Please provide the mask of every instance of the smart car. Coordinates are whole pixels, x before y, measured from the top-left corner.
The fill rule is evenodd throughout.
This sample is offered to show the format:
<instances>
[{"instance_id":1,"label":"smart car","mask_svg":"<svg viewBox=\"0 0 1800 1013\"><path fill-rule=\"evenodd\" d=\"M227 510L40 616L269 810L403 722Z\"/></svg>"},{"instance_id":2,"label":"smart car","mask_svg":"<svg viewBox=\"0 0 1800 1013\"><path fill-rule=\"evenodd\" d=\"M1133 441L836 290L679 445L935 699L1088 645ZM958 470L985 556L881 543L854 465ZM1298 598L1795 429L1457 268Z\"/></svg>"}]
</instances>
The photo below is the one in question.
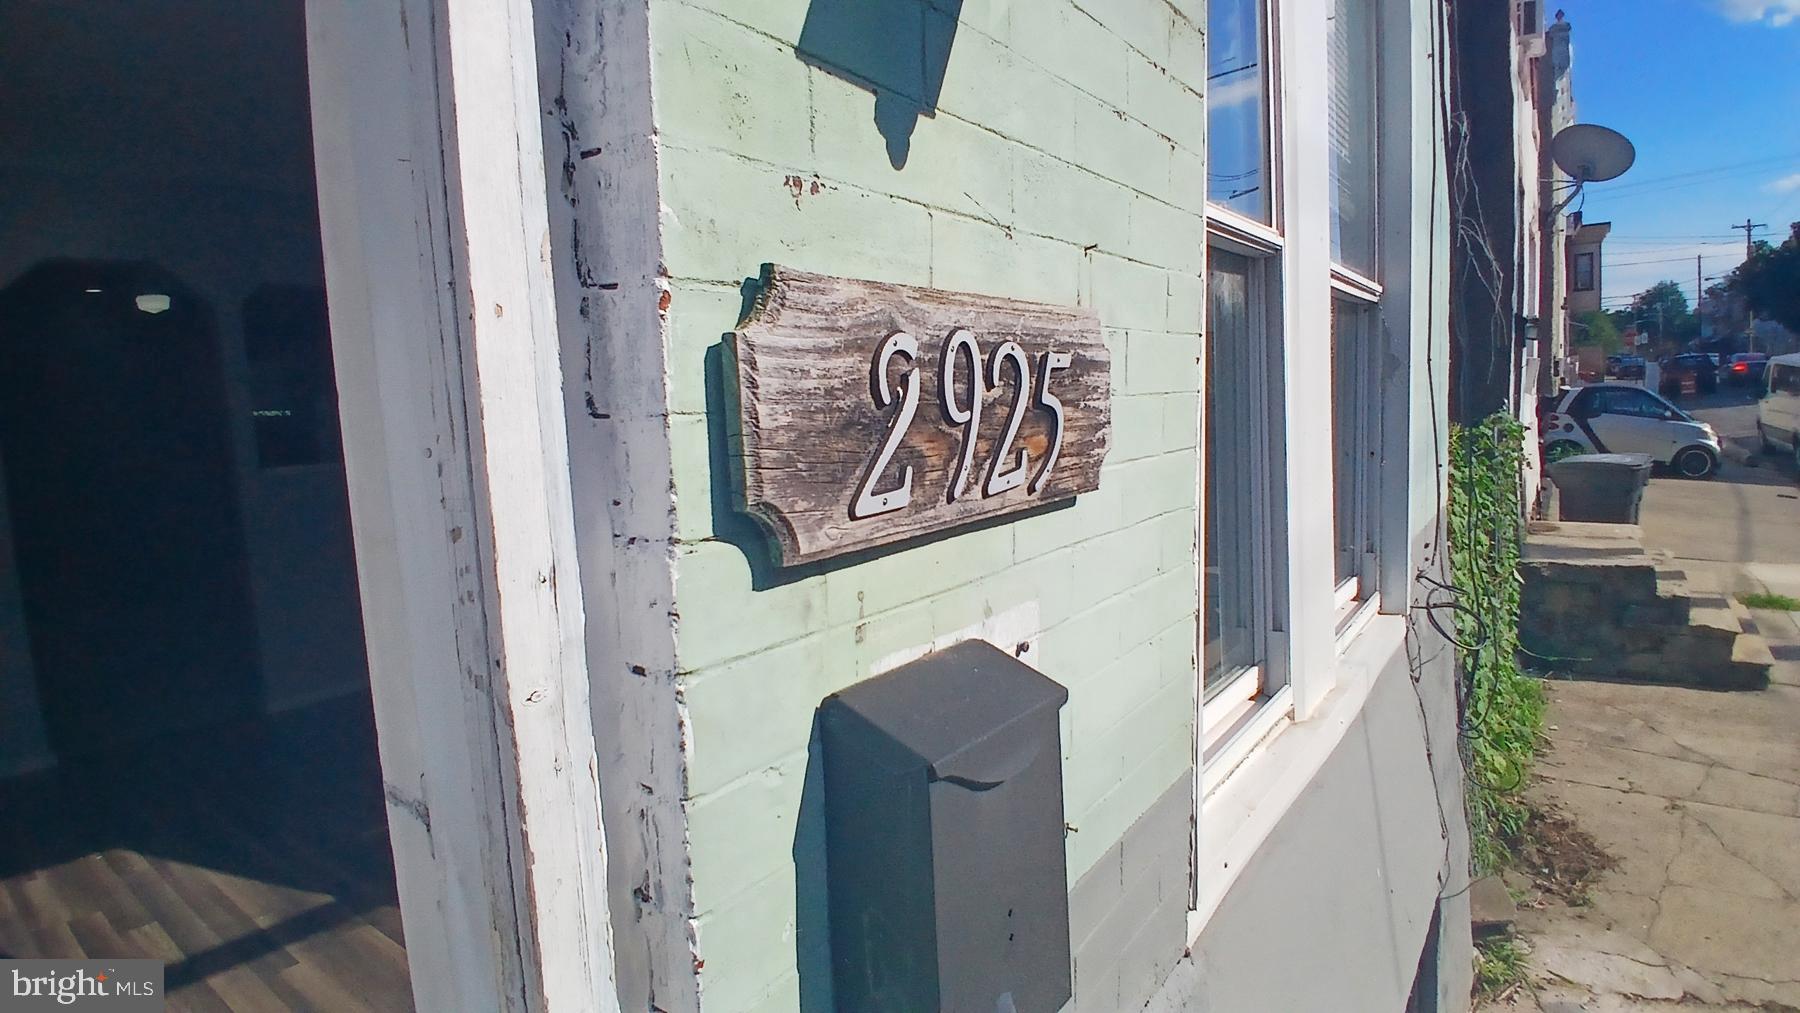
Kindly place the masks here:
<instances>
[{"instance_id":1,"label":"smart car","mask_svg":"<svg viewBox=\"0 0 1800 1013\"><path fill-rule=\"evenodd\" d=\"M1546 461L1586 453L1644 453L1688 478L1707 478L1717 471L1722 449L1716 431L1654 393L1632 384L1604 383L1568 389L1543 418L1542 439Z\"/></svg>"}]
</instances>

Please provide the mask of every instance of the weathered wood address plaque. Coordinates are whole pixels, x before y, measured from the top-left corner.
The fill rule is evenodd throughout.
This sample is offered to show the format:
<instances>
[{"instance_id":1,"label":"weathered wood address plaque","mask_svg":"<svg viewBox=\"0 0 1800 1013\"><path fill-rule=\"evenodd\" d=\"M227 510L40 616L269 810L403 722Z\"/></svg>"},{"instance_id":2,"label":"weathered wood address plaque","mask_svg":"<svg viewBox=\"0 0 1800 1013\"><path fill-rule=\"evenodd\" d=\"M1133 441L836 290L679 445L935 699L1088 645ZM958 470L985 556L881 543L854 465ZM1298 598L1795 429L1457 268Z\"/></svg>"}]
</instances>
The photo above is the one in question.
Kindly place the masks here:
<instances>
[{"instance_id":1,"label":"weathered wood address plaque","mask_svg":"<svg viewBox=\"0 0 1800 1013\"><path fill-rule=\"evenodd\" d=\"M741 476L739 505L774 533L782 566L807 562L1031 508L1096 489L1110 437L1110 362L1097 316L1090 310L826 276L769 266L755 307L732 337L736 362Z\"/></svg>"}]
</instances>

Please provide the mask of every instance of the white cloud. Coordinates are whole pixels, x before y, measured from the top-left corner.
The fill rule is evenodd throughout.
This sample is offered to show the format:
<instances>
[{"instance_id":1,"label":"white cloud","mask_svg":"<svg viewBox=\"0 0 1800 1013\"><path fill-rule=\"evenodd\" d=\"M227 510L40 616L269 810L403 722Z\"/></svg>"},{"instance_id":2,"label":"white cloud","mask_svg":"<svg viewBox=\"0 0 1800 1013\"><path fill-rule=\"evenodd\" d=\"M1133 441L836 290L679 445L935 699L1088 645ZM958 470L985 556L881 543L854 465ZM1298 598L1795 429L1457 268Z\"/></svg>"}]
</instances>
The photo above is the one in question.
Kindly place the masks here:
<instances>
[{"instance_id":1,"label":"white cloud","mask_svg":"<svg viewBox=\"0 0 1800 1013\"><path fill-rule=\"evenodd\" d=\"M1765 185L1764 189L1772 193L1783 194L1800 190L1800 173L1795 173L1771 181Z\"/></svg>"},{"instance_id":2,"label":"white cloud","mask_svg":"<svg viewBox=\"0 0 1800 1013\"><path fill-rule=\"evenodd\" d=\"M1259 100L1263 89L1263 81L1259 75L1240 75L1229 83L1211 88L1206 94L1206 99L1211 109L1218 110L1246 104ZM1793 1L1800 4L1800 0Z\"/></svg>"},{"instance_id":3,"label":"white cloud","mask_svg":"<svg viewBox=\"0 0 1800 1013\"><path fill-rule=\"evenodd\" d=\"M1715 0L1720 12L1729 19L1738 22L1763 22L1776 27L1785 26L1800 18L1800 0Z\"/></svg>"}]
</instances>

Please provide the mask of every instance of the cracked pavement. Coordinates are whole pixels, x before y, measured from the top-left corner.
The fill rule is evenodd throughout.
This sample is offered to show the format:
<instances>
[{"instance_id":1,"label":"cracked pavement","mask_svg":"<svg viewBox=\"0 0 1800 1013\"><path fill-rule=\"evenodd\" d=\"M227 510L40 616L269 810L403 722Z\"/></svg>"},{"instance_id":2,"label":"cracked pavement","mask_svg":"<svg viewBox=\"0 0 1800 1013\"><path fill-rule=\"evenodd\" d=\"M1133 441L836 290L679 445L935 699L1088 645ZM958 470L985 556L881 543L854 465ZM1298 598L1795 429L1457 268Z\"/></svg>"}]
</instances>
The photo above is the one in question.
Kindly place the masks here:
<instances>
[{"instance_id":1,"label":"cracked pavement","mask_svg":"<svg viewBox=\"0 0 1800 1013\"><path fill-rule=\"evenodd\" d=\"M1521 903L1515 931L1529 943L1531 988L1494 1008L1564 1013L1636 1010L1800 1010L1800 613L1757 611L1754 618L1777 659L1770 688L1761 692L1719 692L1679 687L1568 681L1549 682L1549 748L1541 759L1533 795L1562 809L1618 862L1594 884L1588 906L1569 906L1552 897L1538 897L1521 876L1507 880ZM1640 517L1648 548L1669 550L1681 568L1731 593L1764 589L1800 597L1800 495L1791 466L1738 453L1711 483L1654 478ZM1730 441L1745 442L1754 422L1754 405L1730 405L1697 412Z\"/></svg>"}]
</instances>

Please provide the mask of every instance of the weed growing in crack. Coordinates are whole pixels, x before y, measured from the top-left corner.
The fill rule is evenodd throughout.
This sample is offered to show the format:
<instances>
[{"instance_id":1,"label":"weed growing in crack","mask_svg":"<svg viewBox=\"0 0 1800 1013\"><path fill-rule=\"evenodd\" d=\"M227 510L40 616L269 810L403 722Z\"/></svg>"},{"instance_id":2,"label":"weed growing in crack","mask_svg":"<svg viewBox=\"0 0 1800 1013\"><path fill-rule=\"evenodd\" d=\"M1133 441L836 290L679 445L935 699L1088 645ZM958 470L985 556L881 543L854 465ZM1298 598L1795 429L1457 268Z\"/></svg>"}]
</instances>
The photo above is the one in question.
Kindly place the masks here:
<instances>
[{"instance_id":1,"label":"weed growing in crack","mask_svg":"<svg viewBox=\"0 0 1800 1013\"><path fill-rule=\"evenodd\" d=\"M1528 950L1523 942L1513 936L1495 936L1476 941L1476 997L1485 1000L1499 1000L1527 982L1526 961Z\"/></svg>"},{"instance_id":2,"label":"weed growing in crack","mask_svg":"<svg viewBox=\"0 0 1800 1013\"><path fill-rule=\"evenodd\" d=\"M1756 592L1737 595L1738 600L1748 608L1780 611L1800 611L1800 599L1788 595L1769 592Z\"/></svg>"}]
</instances>

